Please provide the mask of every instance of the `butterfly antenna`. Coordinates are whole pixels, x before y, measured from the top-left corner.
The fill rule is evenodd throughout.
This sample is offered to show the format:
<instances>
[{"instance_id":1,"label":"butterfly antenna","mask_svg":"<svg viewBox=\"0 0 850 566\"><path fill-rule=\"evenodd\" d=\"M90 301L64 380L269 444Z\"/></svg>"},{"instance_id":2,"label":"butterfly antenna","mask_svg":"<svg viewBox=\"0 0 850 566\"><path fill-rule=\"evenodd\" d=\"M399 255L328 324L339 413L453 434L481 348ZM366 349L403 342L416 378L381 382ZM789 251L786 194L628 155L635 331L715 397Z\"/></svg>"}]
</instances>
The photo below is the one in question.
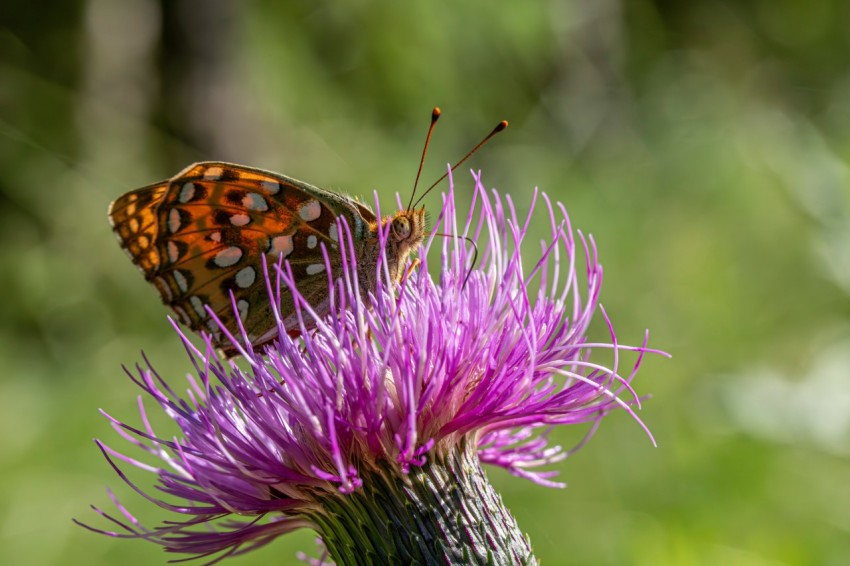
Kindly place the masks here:
<instances>
[{"instance_id":1,"label":"butterfly antenna","mask_svg":"<svg viewBox=\"0 0 850 566\"><path fill-rule=\"evenodd\" d=\"M447 172L436 181L427 189L422 194L413 205L414 207L435 187L447 177L449 173L453 171L463 163L494 136L508 127L508 120L502 120L484 139L475 146Z\"/></svg>"},{"instance_id":2,"label":"butterfly antenna","mask_svg":"<svg viewBox=\"0 0 850 566\"><path fill-rule=\"evenodd\" d=\"M420 162L407 210L409 210L413 200L418 184L431 138L435 125L441 114L441 111L439 107L435 107L432 112L431 121L427 134L423 150L421 156Z\"/></svg>"}]
</instances>

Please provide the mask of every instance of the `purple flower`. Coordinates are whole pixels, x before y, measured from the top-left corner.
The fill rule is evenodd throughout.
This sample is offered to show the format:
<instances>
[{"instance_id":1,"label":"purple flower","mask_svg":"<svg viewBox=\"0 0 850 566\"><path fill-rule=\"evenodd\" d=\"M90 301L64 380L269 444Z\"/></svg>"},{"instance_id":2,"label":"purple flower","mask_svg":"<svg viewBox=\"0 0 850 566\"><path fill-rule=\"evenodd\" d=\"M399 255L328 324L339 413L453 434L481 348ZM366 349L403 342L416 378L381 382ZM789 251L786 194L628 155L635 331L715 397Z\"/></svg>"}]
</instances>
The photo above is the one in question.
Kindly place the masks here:
<instances>
[{"instance_id":1,"label":"purple flower","mask_svg":"<svg viewBox=\"0 0 850 566\"><path fill-rule=\"evenodd\" d=\"M180 438L160 437L152 428L140 398L141 428L106 415L122 437L146 454L149 464L97 442L118 475L146 499L183 518L152 528L144 527L110 494L122 519L95 509L121 529L117 532L94 529L107 535L152 540L171 552L202 556L239 554L265 544L280 535L305 526L317 530L337 563L349 563L354 551L380 562L381 556L415 558L423 545L432 544L424 554L449 562L465 561L470 551L483 560L502 549L509 560L533 560L530 547L480 471L479 462L497 466L542 485L557 486L548 467L570 453L548 443L548 434L554 425L592 423L583 445L607 413L619 407L633 416L641 404L630 383L648 347L620 345L604 309L598 308L609 330L610 343L588 342L586 334L597 307L602 278L594 240L572 229L564 207L542 195L548 234L535 263L524 262L520 250L532 223L540 224L541 214L518 218L510 198L485 189L475 175L476 188L469 214L459 220L451 190L433 231L459 235L427 241L421 266L399 285L388 284L379 262L378 289L367 297L358 287L357 265L348 229L340 230L345 267L332 288L330 314L320 318L295 292L302 329L301 337L291 339L285 332L261 354L252 351L246 336L230 337L246 360L237 364L220 358L208 338L200 350L177 328L196 371L182 397L149 364L127 373L180 427ZM169 502L144 492L123 475L118 460L157 474L159 490L183 502ZM297 289L287 265L269 267L270 300L274 301L281 284ZM591 360L594 350L605 350L614 363L609 368ZM371 538L380 530L391 542L385 556ZM429 274L428 256L440 258L438 281ZM620 355L634 352L634 364L625 372L620 369ZM479 242L480 262L473 268L470 241ZM415 514L438 514L429 530L428 521ZM530 209L539 205L536 191Z\"/></svg>"}]
</instances>

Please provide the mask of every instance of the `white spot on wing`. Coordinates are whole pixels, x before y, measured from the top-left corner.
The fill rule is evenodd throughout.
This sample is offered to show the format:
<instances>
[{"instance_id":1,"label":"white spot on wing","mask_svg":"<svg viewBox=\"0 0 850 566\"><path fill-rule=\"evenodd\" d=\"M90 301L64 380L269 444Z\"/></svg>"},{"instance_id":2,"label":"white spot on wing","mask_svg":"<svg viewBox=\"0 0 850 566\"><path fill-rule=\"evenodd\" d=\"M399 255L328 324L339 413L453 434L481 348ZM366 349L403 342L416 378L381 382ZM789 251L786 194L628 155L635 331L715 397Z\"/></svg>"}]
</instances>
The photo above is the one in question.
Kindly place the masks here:
<instances>
[{"instance_id":1,"label":"white spot on wing","mask_svg":"<svg viewBox=\"0 0 850 566\"><path fill-rule=\"evenodd\" d=\"M256 278L256 272L254 268L249 266L240 270L236 275L235 279L238 286L242 288L247 288L251 286L254 282Z\"/></svg>"},{"instance_id":2,"label":"white spot on wing","mask_svg":"<svg viewBox=\"0 0 850 566\"><path fill-rule=\"evenodd\" d=\"M178 208L173 208L169 211L168 220L168 227L170 232L173 233L177 232L181 227L181 220Z\"/></svg>"},{"instance_id":3,"label":"white spot on wing","mask_svg":"<svg viewBox=\"0 0 850 566\"><path fill-rule=\"evenodd\" d=\"M211 180L219 180L223 175L223 167L208 167L204 173L204 179Z\"/></svg>"},{"instance_id":4,"label":"white spot on wing","mask_svg":"<svg viewBox=\"0 0 850 566\"><path fill-rule=\"evenodd\" d=\"M315 200L311 200L306 202L300 207L299 214L303 220L309 222L318 219L321 215L321 204Z\"/></svg>"},{"instance_id":5,"label":"white spot on wing","mask_svg":"<svg viewBox=\"0 0 850 566\"><path fill-rule=\"evenodd\" d=\"M275 181L261 181L261 185L269 194L274 195L279 192L281 187L279 183Z\"/></svg>"},{"instance_id":6,"label":"white spot on wing","mask_svg":"<svg viewBox=\"0 0 850 566\"><path fill-rule=\"evenodd\" d=\"M236 304L240 319L244 321L247 318L250 304L246 299L240 299Z\"/></svg>"},{"instance_id":7,"label":"white spot on wing","mask_svg":"<svg viewBox=\"0 0 850 566\"><path fill-rule=\"evenodd\" d=\"M197 314L201 319L206 318L207 314L202 301L199 297L195 296L190 297L190 302L193 308Z\"/></svg>"},{"instance_id":8,"label":"white spot on wing","mask_svg":"<svg viewBox=\"0 0 850 566\"><path fill-rule=\"evenodd\" d=\"M338 227L337 223L332 223L329 229L329 236L332 241L337 242L339 241L339 236Z\"/></svg>"},{"instance_id":9,"label":"white spot on wing","mask_svg":"<svg viewBox=\"0 0 850 566\"><path fill-rule=\"evenodd\" d=\"M182 307L175 305L172 306L173 309L184 324L191 325L192 321L188 314Z\"/></svg>"},{"instance_id":10,"label":"white spot on wing","mask_svg":"<svg viewBox=\"0 0 850 566\"><path fill-rule=\"evenodd\" d=\"M251 192L245 195L242 200L242 205L249 210L260 211L260 212L268 210L268 204L261 194Z\"/></svg>"},{"instance_id":11,"label":"white spot on wing","mask_svg":"<svg viewBox=\"0 0 850 566\"><path fill-rule=\"evenodd\" d=\"M178 254L179 250L177 244L170 240L167 244L167 250L169 261L174 264L179 258Z\"/></svg>"},{"instance_id":12,"label":"white spot on wing","mask_svg":"<svg viewBox=\"0 0 850 566\"><path fill-rule=\"evenodd\" d=\"M212 232L208 237L211 241L218 242L222 241L221 240L221 233L219 232Z\"/></svg>"},{"instance_id":13,"label":"white spot on wing","mask_svg":"<svg viewBox=\"0 0 850 566\"><path fill-rule=\"evenodd\" d=\"M238 247L232 246L222 250L215 255L214 262L216 266L223 268L231 266L237 263L241 258L243 254L242 250Z\"/></svg>"},{"instance_id":14,"label":"white spot on wing","mask_svg":"<svg viewBox=\"0 0 850 566\"><path fill-rule=\"evenodd\" d=\"M271 246L269 253L281 256L285 258L293 251L293 240L291 236L277 236L272 239Z\"/></svg>"},{"instance_id":15,"label":"white spot on wing","mask_svg":"<svg viewBox=\"0 0 850 566\"><path fill-rule=\"evenodd\" d=\"M320 273L325 270L325 264L311 264L307 266L306 271L307 275L312 275Z\"/></svg>"},{"instance_id":16,"label":"white spot on wing","mask_svg":"<svg viewBox=\"0 0 850 566\"><path fill-rule=\"evenodd\" d=\"M163 277L157 276L153 281L155 285L162 295L166 302L171 302L173 298L173 294L171 288Z\"/></svg>"},{"instance_id":17,"label":"white spot on wing","mask_svg":"<svg viewBox=\"0 0 850 566\"><path fill-rule=\"evenodd\" d=\"M182 187L178 197L179 202L184 204L190 202L194 198L195 194L195 185L191 182L186 182Z\"/></svg>"},{"instance_id":18,"label":"white spot on wing","mask_svg":"<svg viewBox=\"0 0 850 566\"><path fill-rule=\"evenodd\" d=\"M188 289L188 282L186 278L180 270L174 270L173 275L175 281L177 285L181 292L185 293Z\"/></svg>"},{"instance_id":19,"label":"white spot on wing","mask_svg":"<svg viewBox=\"0 0 850 566\"><path fill-rule=\"evenodd\" d=\"M307 240L307 244L308 248L312 249L315 248L318 242L317 237L314 235L310 235Z\"/></svg>"},{"instance_id":20,"label":"white spot on wing","mask_svg":"<svg viewBox=\"0 0 850 566\"><path fill-rule=\"evenodd\" d=\"M355 215L354 218L355 223L354 228L354 232L353 234L355 241L363 237L364 233L364 224L359 215Z\"/></svg>"},{"instance_id":21,"label":"white spot on wing","mask_svg":"<svg viewBox=\"0 0 850 566\"><path fill-rule=\"evenodd\" d=\"M247 225L250 221L250 217L246 214L235 214L230 217L230 221L232 225L239 227Z\"/></svg>"}]
</instances>

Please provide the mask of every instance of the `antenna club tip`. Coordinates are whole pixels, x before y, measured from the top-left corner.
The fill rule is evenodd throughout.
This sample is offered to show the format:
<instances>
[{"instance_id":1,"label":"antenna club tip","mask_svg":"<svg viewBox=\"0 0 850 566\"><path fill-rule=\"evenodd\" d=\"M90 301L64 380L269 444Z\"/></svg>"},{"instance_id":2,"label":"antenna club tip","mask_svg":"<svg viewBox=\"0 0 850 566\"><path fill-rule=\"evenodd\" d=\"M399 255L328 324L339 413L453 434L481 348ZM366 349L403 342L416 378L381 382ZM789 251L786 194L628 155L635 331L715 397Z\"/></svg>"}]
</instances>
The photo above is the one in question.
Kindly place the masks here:
<instances>
[{"instance_id":1,"label":"antenna club tip","mask_svg":"<svg viewBox=\"0 0 850 566\"><path fill-rule=\"evenodd\" d=\"M506 120L502 120L497 126L495 130L496 132L501 131L507 128L509 124L510 123Z\"/></svg>"},{"instance_id":2,"label":"antenna club tip","mask_svg":"<svg viewBox=\"0 0 850 566\"><path fill-rule=\"evenodd\" d=\"M441 109L438 107L434 107L433 111L432 112L432 120L436 120L441 114Z\"/></svg>"}]
</instances>

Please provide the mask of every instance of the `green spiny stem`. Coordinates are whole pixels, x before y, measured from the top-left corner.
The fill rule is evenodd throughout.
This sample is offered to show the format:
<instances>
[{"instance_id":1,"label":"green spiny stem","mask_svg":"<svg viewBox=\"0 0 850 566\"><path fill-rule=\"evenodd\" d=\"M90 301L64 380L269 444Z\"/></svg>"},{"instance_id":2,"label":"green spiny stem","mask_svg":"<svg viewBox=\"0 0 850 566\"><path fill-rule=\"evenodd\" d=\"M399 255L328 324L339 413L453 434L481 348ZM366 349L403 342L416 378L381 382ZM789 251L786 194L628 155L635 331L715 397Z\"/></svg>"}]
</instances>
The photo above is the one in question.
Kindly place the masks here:
<instances>
[{"instance_id":1,"label":"green spiny stem","mask_svg":"<svg viewBox=\"0 0 850 566\"><path fill-rule=\"evenodd\" d=\"M351 494L326 494L320 498L321 510L306 513L315 524L331 556L339 566L367 564L419 564L423 565L472 564L537 564L529 542L487 479L473 450L458 447L443 457L433 456L422 467L413 467L407 476L388 466L362 475L363 487Z\"/></svg>"}]
</instances>

